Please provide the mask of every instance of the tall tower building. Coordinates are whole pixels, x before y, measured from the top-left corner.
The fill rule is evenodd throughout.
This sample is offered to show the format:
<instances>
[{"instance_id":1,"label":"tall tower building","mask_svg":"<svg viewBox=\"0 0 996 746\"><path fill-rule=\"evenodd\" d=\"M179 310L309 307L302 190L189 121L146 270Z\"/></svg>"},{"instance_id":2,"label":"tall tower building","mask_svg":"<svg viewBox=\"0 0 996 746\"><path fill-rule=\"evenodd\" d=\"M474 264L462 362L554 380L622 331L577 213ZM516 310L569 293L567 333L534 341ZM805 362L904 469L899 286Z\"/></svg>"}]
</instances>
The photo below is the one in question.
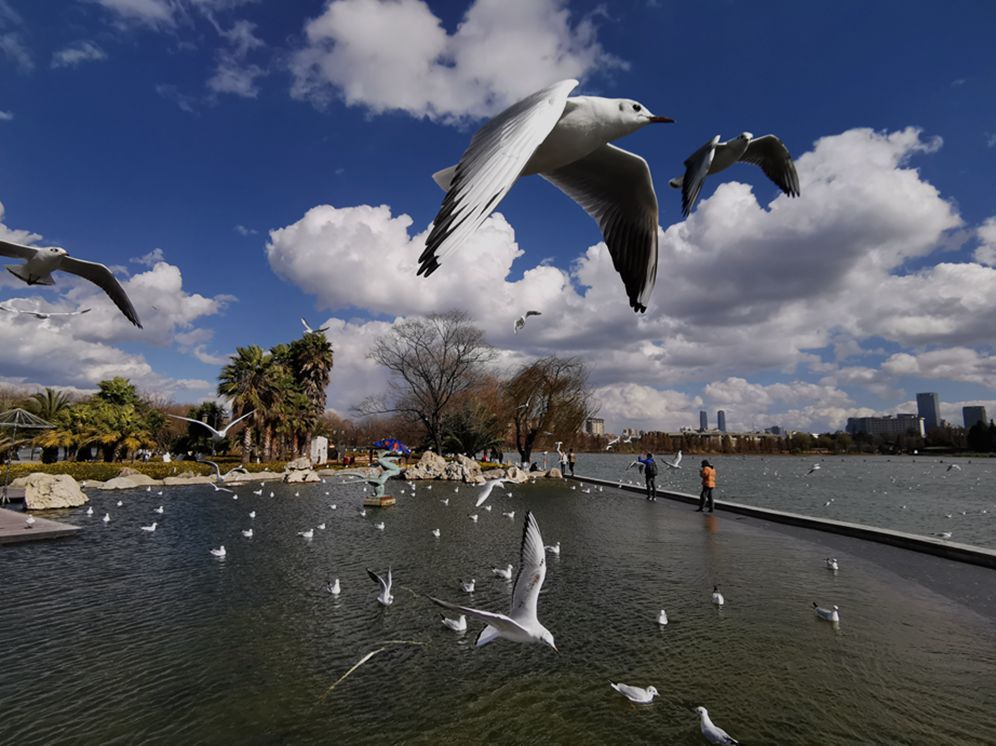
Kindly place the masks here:
<instances>
[{"instance_id":1,"label":"tall tower building","mask_svg":"<svg viewBox=\"0 0 996 746\"><path fill-rule=\"evenodd\" d=\"M963 419L964 427L967 431L979 422L986 424L989 422L986 410L984 406L967 406L963 408Z\"/></svg>"},{"instance_id":2,"label":"tall tower building","mask_svg":"<svg viewBox=\"0 0 996 746\"><path fill-rule=\"evenodd\" d=\"M924 418L924 427L927 432L940 425L939 404L939 395L935 392L928 392L926 393L918 393L916 397L919 416Z\"/></svg>"},{"instance_id":3,"label":"tall tower building","mask_svg":"<svg viewBox=\"0 0 996 746\"><path fill-rule=\"evenodd\" d=\"M700 423L699 430L705 432L708 428L708 423L707 412L704 410L700 410Z\"/></svg>"},{"instance_id":4,"label":"tall tower building","mask_svg":"<svg viewBox=\"0 0 996 746\"><path fill-rule=\"evenodd\" d=\"M717 410L717 426L720 432L727 433L726 418L726 414L724 410Z\"/></svg>"}]
</instances>

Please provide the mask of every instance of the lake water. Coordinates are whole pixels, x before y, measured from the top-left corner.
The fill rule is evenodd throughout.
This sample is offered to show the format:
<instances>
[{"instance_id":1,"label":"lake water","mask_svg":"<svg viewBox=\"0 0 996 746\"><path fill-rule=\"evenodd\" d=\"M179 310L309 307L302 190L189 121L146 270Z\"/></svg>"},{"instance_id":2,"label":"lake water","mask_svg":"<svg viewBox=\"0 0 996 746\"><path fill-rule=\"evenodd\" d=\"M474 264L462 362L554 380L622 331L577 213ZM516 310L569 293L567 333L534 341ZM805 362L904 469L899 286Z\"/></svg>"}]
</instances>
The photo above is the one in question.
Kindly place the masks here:
<instances>
[{"instance_id":1,"label":"lake water","mask_svg":"<svg viewBox=\"0 0 996 746\"><path fill-rule=\"evenodd\" d=\"M53 517L85 526L79 538L1 547L0 742L7 744L316 744L320 743L703 744L692 707L706 705L717 723L745 744L993 744L996 643L994 619L898 574L860 552L838 554L842 568L836 575L824 569L826 547L799 534L726 515L702 516L668 500L652 504L616 489L583 494L562 482L545 481L493 496L494 510L469 521L475 490L436 484L400 498L396 507L359 514L359 486L274 486L258 497L243 486L238 500L204 487L166 488L163 498L144 491L91 492L95 516L69 510ZM539 612L561 651L500 641L480 650L472 646L480 624L461 637L440 626L439 609L408 589L504 612L510 601L510 585L491 576L490 567L516 562L525 510L534 510L546 543L562 541L562 556L551 558ZM634 707L608 688L608 680L658 687L662 698L649 707ZM390 609L380 607L365 568L384 570L393 566L396 601ZM356 661L389 640L418 641L423 645L392 645L322 697ZM716 459L726 494L742 499L734 461ZM841 607L840 629L815 619L810 602ZM780 458L767 463L787 482L806 462ZM820 476L828 481L841 469L861 470L861 462L834 462ZM343 594L336 600L322 589L329 576L341 578ZM711 587L718 582L728 602L721 610L710 604ZM690 470L674 476L673 486L689 490L695 477ZM328 527L308 542L295 534L324 521ZM472 599L457 589L459 578L478 579ZM654 623L659 609L666 608L672 623L661 629ZM208 555L221 542L229 552L223 561ZM160 525L153 535L138 530L155 517ZM239 534L251 525L257 533L250 541ZM584 455L580 472L596 463Z\"/></svg>"},{"instance_id":2,"label":"lake water","mask_svg":"<svg viewBox=\"0 0 996 746\"><path fill-rule=\"evenodd\" d=\"M709 460L718 470L716 498L819 517L865 524L929 536L950 530L954 542L996 548L996 459L976 459L904 457L773 457L709 456ZM630 480L642 484L642 476L634 469L626 470L634 455L610 454L579 454L577 473L610 480ZM679 471L660 467L657 487L698 495L700 487L698 472L702 456L686 456ZM820 464L820 470L807 474L814 464ZM959 469L947 469L953 462ZM664 458L671 461L673 454L666 454Z\"/></svg>"}]
</instances>

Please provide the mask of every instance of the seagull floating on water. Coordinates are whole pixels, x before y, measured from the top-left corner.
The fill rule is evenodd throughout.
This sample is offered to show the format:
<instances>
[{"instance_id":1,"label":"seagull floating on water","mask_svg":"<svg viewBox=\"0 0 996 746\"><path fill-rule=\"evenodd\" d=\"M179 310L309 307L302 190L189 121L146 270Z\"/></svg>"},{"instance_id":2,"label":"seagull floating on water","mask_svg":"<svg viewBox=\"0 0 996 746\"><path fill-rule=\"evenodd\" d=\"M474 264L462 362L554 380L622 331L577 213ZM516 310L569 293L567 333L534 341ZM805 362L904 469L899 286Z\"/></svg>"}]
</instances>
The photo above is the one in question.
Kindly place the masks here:
<instances>
[{"instance_id":1,"label":"seagull floating on water","mask_svg":"<svg viewBox=\"0 0 996 746\"><path fill-rule=\"evenodd\" d=\"M825 562L828 569L836 573L839 569L839 565L836 558L826 558Z\"/></svg>"},{"instance_id":2,"label":"seagull floating on water","mask_svg":"<svg viewBox=\"0 0 996 746\"><path fill-rule=\"evenodd\" d=\"M514 520L515 515L515 511L510 511L512 512L504 512L501 514L511 520Z\"/></svg>"},{"instance_id":3,"label":"seagull floating on water","mask_svg":"<svg viewBox=\"0 0 996 746\"><path fill-rule=\"evenodd\" d=\"M246 530L242 530L242 536L246 538L253 538L254 534L254 530L251 528Z\"/></svg>"},{"instance_id":4,"label":"seagull floating on water","mask_svg":"<svg viewBox=\"0 0 996 746\"><path fill-rule=\"evenodd\" d=\"M326 589L329 593L336 596L340 595L341 591L340 581L337 576L334 580L334 583L331 579L327 582Z\"/></svg>"},{"instance_id":5,"label":"seagull floating on water","mask_svg":"<svg viewBox=\"0 0 996 746\"><path fill-rule=\"evenodd\" d=\"M469 581L460 580L460 586L463 591L467 593L472 593L475 591L476 583L476 579L472 579Z\"/></svg>"},{"instance_id":6,"label":"seagull floating on water","mask_svg":"<svg viewBox=\"0 0 996 746\"><path fill-rule=\"evenodd\" d=\"M252 494L259 496L262 496L263 492L263 491L261 488L260 490L252 491Z\"/></svg>"},{"instance_id":7,"label":"seagull floating on water","mask_svg":"<svg viewBox=\"0 0 996 746\"><path fill-rule=\"evenodd\" d=\"M253 519L256 517L256 511L250 511L249 516L252 520Z\"/></svg>"},{"instance_id":8,"label":"seagull floating on water","mask_svg":"<svg viewBox=\"0 0 996 746\"><path fill-rule=\"evenodd\" d=\"M151 525L147 526L143 526L142 525L141 530L148 532L153 532L155 531L157 526L157 522L153 522Z\"/></svg>"},{"instance_id":9,"label":"seagull floating on water","mask_svg":"<svg viewBox=\"0 0 996 746\"><path fill-rule=\"evenodd\" d=\"M105 513L104 518L103 516L102 520L105 524L110 522L110 518L109 513Z\"/></svg>"},{"instance_id":10,"label":"seagull floating on water","mask_svg":"<svg viewBox=\"0 0 996 746\"><path fill-rule=\"evenodd\" d=\"M385 523L381 521L382 522L379 522L374 524L374 528L381 531L385 530Z\"/></svg>"},{"instance_id":11,"label":"seagull floating on water","mask_svg":"<svg viewBox=\"0 0 996 746\"><path fill-rule=\"evenodd\" d=\"M711 599L713 604L717 606L723 606L725 603L725 599L723 595L718 590L718 586L714 586L714 588Z\"/></svg>"},{"instance_id":12,"label":"seagull floating on water","mask_svg":"<svg viewBox=\"0 0 996 746\"><path fill-rule=\"evenodd\" d=\"M719 746L739 746L739 742L728 735L725 731L714 724L711 720L705 707L699 706L694 710L700 717L700 726L702 735L712 744Z\"/></svg>"},{"instance_id":13,"label":"seagull floating on water","mask_svg":"<svg viewBox=\"0 0 996 746\"><path fill-rule=\"evenodd\" d=\"M657 623L662 626L666 626L668 623L668 618L665 610L661 609L657 619Z\"/></svg>"},{"instance_id":14,"label":"seagull floating on water","mask_svg":"<svg viewBox=\"0 0 996 746\"><path fill-rule=\"evenodd\" d=\"M123 505L123 501L119 500L116 504L116 507L122 507Z\"/></svg>"},{"instance_id":15,"label":"seagull floating on water","mask_svg":"<svg viewBox=\"0 0 996 746\"><path fill-rule=\"evenodd\" d=\"M624 696L631 702L638 704L650 704L655 697L659 696L657 689L653 686L643 688L620 683L615 683L610 681L610 687Z\"/></svg>"},{"instance_id":16,"label":"seagull floating on water","mask_svg":"<svg viewBox=\"0 0 996 746\"><path fill-rule=\"evenodd\" d=\"M737 162L752 163L759 166L769 178L789 197L800 196L799 180L789 151L779 138L770 134L756 138L749 132L743 132L738 137L722 143L718 134L685 160L685 175L669 180L670 187L682 189L682 214L687 218L703 186L706 176L723 171Z\"/></svg>"},{"instance_id":17,"label":"seagull floating on water","mask_svg":"<svg viewBox=\"0 0 996 746\"><path fill-rule=\"evenodd\" d=\"M430 597L433 602L445 608L460 612L487 624L475 641L478 648L501 637L516 642L544 643L556 651L553 635L539 622L537 614L538 600L546 572L546 562L541 535L533 513L527 512L520 552L520 567L513 587L511 608L508 615L468 608Z\"/></svg>"},{"instance_id":18,"label":"seagull floating on water","mask_svg":"<svg viewBox=\"0 0 996 746\"><path fill-rule=\"evenodd\" d=\"M537 173L579 204L599 224L614 265L621 276L633 310L644 312L656 280L658 244L658 206L649 167L644 159L608 143L656 122L672 122L668 117L652 115L640 102L589 96L567 97L579 82L572 79L553 84L508 107L477 131L457 165L435 173L432 179L447 192L419 260L419 275L430 276L440 265L441 260L459 248L481 225L520 177Z\"/></svg>"},{"instance_id":19,"label":"seagull floating on water","mask_svg":"<svg viewBox=\"0 0 996 746\"><path fill-rule=\"evenodd\" d=\"M527 318L531 316L535 316L542 315L541 312L532 310L528 311L517 319L515 321L513 325L513 333L516 334L525 326Z\"/></svg>"},{"instance_id":20,"label":"seagull floating on water","mask_svg":"<svg viewBox=\"0 0 996 746\"><path fill-rule=\"evenodd\" d=\"M561 546L561 542L559 541L552 545L548 545L543 548L549 553L560 556Z\"/></svg>"},{"instance_id":21,"label":"seagull floating on water","mask_svg":"<svg viewBox=\"0 0 996 746\"><path fill-rule=\"evenodd\" d=\"M88 516L92 516L94 512L92 506L89 506L86 512L87 517Z\"/></svg>"},{"instance_id":22,"label":"seagull floating on water","mask_svg":"<svg viewBox=\"0 0 996 746\"><path fill-rule=\"evenodd\" d=\"M298 532L298 535L306 539L312 539L314 534L314 529L310 527L307 531Z\"/></svg>"},{"instance_id":23,"label":"seagull floating on water","mask_svg":"<svg viewBox=\"0 0 996 746\"><path fill-rule=\"evenodd\" d=\"M165 506L161 505L160 506L154 509L154 512L158 514L163 514L164 512L164 507Z\"/></svg>"},{"instance_id":24,"label":"seagull floating on water","mask_svg":"<svg viewBox=\"0 0 996 746\"><path fill-rule=\"evenodd\" d=\"M503 568L493 567L492 570L493 575L502 578L506 580L512 580L512 575L513 565L508 563L507 568Z\"/></svg>"},{"instance_id":25,"label":"seagull floating on water","mask_svg":"<svg viewBox=\"0 0 996 746\"><path fill-rule=\"evenodd\" d=\"M433 528L431 534L436 538L440 538L441 534L440 529L436 528Z\"/></svg>"},{"instance_id":26,"label":"seagull floating on water","mask_svg":"<svg viewBox=\"0 0 996 746\"><path fill-rule=\"evenodd\" d=\"M442 624L454 632L465 632L467 629L467 623L465 614L460 614L458 618L454 620L443 615L440 615L442 620Z\"/></svg>"},{"instance_id":27,"label":"seagull floating on water","mask_svg":"<svg viewBox=\"0 0 996 746\"><path fill-rule=\"evenodd\" d=\"M469 517L471 521L476 523L478 520L478 514L470 514Z\"/></svg>"},{"instance_id":28,"label":"seagull floating on water","mask_svg":"<svg viewBox=\"0 0 996 746\"><path fill-rule=\"evenodd\" d=\"M104 265L71 257L65 249L57 247L30 247L7 241L0 240L0 256L4 256L26 260L24 264L6 266L8 272L30 285L43 285L50 286L56 284L51 274L57 269L77 275L95 284L103 290L130 322L139 328L143 328L139 318L126 292L108 268Z\"/></svg>"},{"instance_id":29,"label":"seagull floating on water","mask_svg":"<svg viewBox=\"0 0 996 746\"><path fill-rule=\"evenodd\" d=\"M210 552L213 556L220 558L224 558L226 555L226 551L224 545L222 545L217 549L211 549Z\"/></svg>"},{"instance_id":30,"label":"seagull floating on water","mask_svg":"<svg viewBox=\"0 0 996 746\"><path fill-rule=\"evenodd\" d=\"M834 605L831 609L822 608L815 602L812 603L816 616L822 620L836 623L840 622L838 610L838 606Z\"/></svg>"},{"instance_id":31,"label":"seagull floating on water","mask_svg":"<svg viewBox=\"0 0 996 746\"><path fill-rule=\"evenodd\" d=\"M323 523L318 524L317 528L320 530L325 530L326 526L326 523L323 522Z\"/></svg>"},{"instance_id":32,"label":"seagull floating on water","mask_svg":"<svg viewBox=\"0 0 996 746\"><path fill-rule=\"evenodd\" d=\"M374 581L380 585L381 589L380 595L378 595L377 600L382 606L388 606L392 604L394 599L393 595L391 594L392 576L391 568L389 567L386 581L381 576L369 569L367 569L368 574Z\"/></svg>"}]
</instances>

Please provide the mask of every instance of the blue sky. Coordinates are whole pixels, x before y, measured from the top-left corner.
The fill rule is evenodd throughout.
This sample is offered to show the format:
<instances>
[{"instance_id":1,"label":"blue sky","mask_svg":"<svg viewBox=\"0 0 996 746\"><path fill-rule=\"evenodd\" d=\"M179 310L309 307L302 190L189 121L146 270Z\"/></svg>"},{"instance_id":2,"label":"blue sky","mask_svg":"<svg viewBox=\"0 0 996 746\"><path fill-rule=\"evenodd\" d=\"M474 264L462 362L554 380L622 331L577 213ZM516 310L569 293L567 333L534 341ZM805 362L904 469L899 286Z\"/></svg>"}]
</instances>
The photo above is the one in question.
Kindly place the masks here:
<instances>
[{"instance_id":1,"label":"blue sky","mask_svg":"<svg viewBox=\"0 0 996 746\"><path fill-rule=\"evenodd\" d=\"M506 367L541 354L580 354L588 359L608 426L655 429L697 424L697 409L726 408L731 427L838 428L847 414L907 409L917 390L939 391L951 420L962 403L987 402L996 411L996 360L990 326L996 306L996 67L996 6L984 3L684 3L442 2L349 0L284 3L231 0L84 0L55 3L0 1L0 235L52 246L119 268L147 328L135 331L102 299L64 275L53 289L27 288L10 276L0 281L0 301L21 308L95 308L87 317L40 322L32 317L0 315L0 380L88 389L108 375L129 375L142 387L185 402L210 396L220 362L239 345L285 341L300 333L299 316L325 323L337 354L329 405L343 411L385 383L364 352L397 318L462 307L484 328ZM520 96L566 76L581 79L580 93L634 98L678 123L643 130L617 143L648 159L661 203L661 262L653 304L642 319L630 312L595 225L580 209L538 178L518 183L480 234L428 280L414 277L414 259L442 198L429 174L456 161L476 125ZM778 133L798 161L803 197L789 201L757 170L742 164L708 181L691 219L681 222L679 196L665 185L692 151L715 134L731 138L743 130ZM529 306L545 313L513 338L510 321Z\"/></svg>"}]
</instances>

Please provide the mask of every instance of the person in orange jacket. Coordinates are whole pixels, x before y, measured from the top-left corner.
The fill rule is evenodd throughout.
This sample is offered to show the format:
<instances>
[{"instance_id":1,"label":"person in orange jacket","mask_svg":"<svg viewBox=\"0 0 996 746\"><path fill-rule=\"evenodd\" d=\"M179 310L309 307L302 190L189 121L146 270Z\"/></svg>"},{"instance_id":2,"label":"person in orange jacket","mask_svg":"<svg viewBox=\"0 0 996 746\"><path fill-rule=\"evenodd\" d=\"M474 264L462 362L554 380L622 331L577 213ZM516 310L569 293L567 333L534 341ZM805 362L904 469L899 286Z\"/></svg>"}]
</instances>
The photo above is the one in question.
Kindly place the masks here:
<instances>
[{"instance_id":1,"label":"person in orange jacket","mask_svg":"<svg viewBox=\"0 0 996 746\"><path fill-rule=\"evenodd\" d=\"M712 466L708 460L702 460L700 474L702 487L700 495L700 503L696 512L702 512L708 499L708 509L710 513L714 512L713 491L716 486L716 469Z\"/></svg>"}]
</instances>

